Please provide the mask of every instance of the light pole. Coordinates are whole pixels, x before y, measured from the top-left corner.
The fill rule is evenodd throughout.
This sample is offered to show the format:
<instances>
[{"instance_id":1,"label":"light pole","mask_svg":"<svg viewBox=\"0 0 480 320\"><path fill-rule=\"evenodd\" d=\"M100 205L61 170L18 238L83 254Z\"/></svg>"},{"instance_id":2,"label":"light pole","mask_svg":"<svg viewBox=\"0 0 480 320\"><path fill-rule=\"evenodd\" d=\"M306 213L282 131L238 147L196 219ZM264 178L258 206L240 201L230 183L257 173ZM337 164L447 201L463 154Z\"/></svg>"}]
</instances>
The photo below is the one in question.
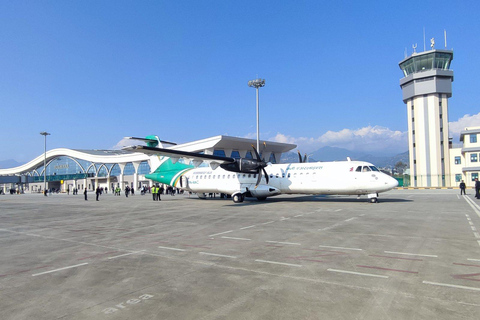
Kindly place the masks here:
<instances>
[{"instance_id":1,"label":"light pole","mask_svg":"<svg viewBox=\"0 0 480 320\"><path fill-rule=\"evenodd\" d=\"M40 134L44 136L44 195L47 196L46 189L46 139L47 135L49 135L51 134L45 131L44 132L40 132Z\"/></svg>"},{"instance_id":2,"label":"light pole","mask_svg":"<svg viewBox=\"0 0 480 320\"><path fill-rule=\"evenodd\" d=\"M260 153L259 146L259 88L265 86L265 79L254 79L256 80L251 80L248 82L248 86L256 88L256 108L257 126L257 152Z\"/></svg>"}]
</instances>

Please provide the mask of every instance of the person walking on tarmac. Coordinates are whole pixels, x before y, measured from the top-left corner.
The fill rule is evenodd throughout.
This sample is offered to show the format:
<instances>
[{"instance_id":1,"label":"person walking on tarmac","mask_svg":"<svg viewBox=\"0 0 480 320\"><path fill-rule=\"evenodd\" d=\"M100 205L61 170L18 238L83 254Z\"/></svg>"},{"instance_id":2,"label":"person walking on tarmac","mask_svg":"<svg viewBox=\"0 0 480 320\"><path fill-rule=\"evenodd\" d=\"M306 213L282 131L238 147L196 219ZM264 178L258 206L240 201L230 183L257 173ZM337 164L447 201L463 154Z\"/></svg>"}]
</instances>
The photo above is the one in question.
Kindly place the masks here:
<instances>
[{"instance_id":1,"label":"person walking on tarmac","mask_svg":"<svg viewBox=\"0 0 480 320\"><path fill-rule=\"evenodd\" d=\"M163 193L163 185L162 187L158 187L158 184L157 186L157 200L160 201L161 201L161 193Z\"/></svg>"},{"instance_id":2,"label":"person walking on tarmac","mask_svg":"<svg viewBox=\"0 0 480 320\"><path fill-rule=\"evenodd\" d=\"M101 193L101 191L100 187L97 187L96 190L96 201L99 201L99 196Z\"/></svg>"},{"instance_id":3,"label":"person walking on tarmac","mask_svg":"<svg viewBox=\"0 0 480 320\"><path fill-rule=\"evenodd\" d=\"M480 199L480 182L477 177L476 179L475 177L475 192L476 190L475 197L478 199Z\"/></svg>"},{"instance_id":4,"label":"person walking on tarmac","mask_svg":"<svg viewBox=\"0 0 480 320\"><path fill-rule=\"evenodd\" d=\"M461 180L461 182L459 186L460 188L460 192L461 192L460 194L466 195L466 185L464 181L465 180Z\"/></svg>"},{"instance_id":5,"label":"person walking on tarmac","mask_svg":"<svg viewBox=\"0 0 480 320\"><path fill-rule=\"evenodd\" d=\"M153 201L157 201L157 188L154 184L151 188L152 198L153 196Z\"/></svg>"},{"instance_id":6,"label":"person walking on tarmac","mask_svg":"<svg viewBox=\"0 0 480 320\"><path fill-rule=\"evenodd\" d=\"M87 196L87 188L85 188L84 193L84 198L87 202L88 201Z\"/></svg>"}]
</instances>

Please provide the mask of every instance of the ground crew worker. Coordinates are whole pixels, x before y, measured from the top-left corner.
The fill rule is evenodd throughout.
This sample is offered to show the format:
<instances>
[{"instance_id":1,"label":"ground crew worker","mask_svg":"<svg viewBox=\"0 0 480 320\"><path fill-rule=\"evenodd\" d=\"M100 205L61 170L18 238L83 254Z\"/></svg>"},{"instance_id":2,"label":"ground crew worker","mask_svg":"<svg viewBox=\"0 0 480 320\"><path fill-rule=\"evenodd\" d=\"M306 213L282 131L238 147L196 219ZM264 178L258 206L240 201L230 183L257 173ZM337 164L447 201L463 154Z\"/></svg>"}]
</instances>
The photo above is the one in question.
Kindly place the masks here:
<instances>
[{"instance_id":1,"label":"ground crew worker","mask_svg":"<svg viewBox=\"0 0 480 320\"><path fill-rule=\"evenodd\" d=\"M153 201L157 201L157 195L158 189L154 184L151 189L153 198Z\"/></svg>"}]
</instances>

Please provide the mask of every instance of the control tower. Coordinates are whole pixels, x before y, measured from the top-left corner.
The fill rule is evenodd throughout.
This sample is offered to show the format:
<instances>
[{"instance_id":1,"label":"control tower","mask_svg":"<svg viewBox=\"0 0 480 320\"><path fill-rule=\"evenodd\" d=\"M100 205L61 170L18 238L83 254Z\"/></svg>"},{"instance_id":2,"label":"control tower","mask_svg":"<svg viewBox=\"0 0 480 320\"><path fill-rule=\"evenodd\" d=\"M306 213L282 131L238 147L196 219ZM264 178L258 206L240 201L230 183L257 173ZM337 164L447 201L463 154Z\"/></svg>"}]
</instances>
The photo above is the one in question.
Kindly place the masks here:
<instances>
[{"instance_id":1,"label":"control tower","mask_svg":"<svg viewBox=\"0 0 480 320\"><path fill-rule=\"evenodd\" d=\"M453 71L449 69L453 56L453 51L433 49L433 40L431 50L419 53L414 52L411 56L404 59L398 64L405 76L399 81L403 94L403 101L407 106L408 128L409 157L411 180L411 187L439 187L450 186L449 136L448 123L448 100L452 95Z\"/></svg>"}]
</instances>

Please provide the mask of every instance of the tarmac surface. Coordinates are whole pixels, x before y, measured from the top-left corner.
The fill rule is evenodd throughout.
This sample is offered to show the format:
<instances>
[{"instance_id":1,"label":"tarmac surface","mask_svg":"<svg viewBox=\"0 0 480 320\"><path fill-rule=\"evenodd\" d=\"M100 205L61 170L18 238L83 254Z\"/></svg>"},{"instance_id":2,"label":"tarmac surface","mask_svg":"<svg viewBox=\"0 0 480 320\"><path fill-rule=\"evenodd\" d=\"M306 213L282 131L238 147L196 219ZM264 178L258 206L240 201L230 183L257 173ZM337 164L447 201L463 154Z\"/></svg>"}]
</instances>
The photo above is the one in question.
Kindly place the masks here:
<instances>
[{"instance_id":1,"label":"tarmac surface","mask_svg":"<svg viewBox=\"0 0 480 320\"><path fill-rule=\"evenodd\" d=\"M0 319L305 319L478 319L480 312L480 200L475 199L472 191L461 197L458 190L393 190L380 195L378 204L370 204L365 197L278 196L262 202L254 200L236 204L230 199L200 199L196 197L163 195L161 203L152 201L150 195L121 196L103 195L96 201L93 193L86 202L81 195L56 194L48 197L32 194L0 196Z\"/></svg>"}]
</instances>

